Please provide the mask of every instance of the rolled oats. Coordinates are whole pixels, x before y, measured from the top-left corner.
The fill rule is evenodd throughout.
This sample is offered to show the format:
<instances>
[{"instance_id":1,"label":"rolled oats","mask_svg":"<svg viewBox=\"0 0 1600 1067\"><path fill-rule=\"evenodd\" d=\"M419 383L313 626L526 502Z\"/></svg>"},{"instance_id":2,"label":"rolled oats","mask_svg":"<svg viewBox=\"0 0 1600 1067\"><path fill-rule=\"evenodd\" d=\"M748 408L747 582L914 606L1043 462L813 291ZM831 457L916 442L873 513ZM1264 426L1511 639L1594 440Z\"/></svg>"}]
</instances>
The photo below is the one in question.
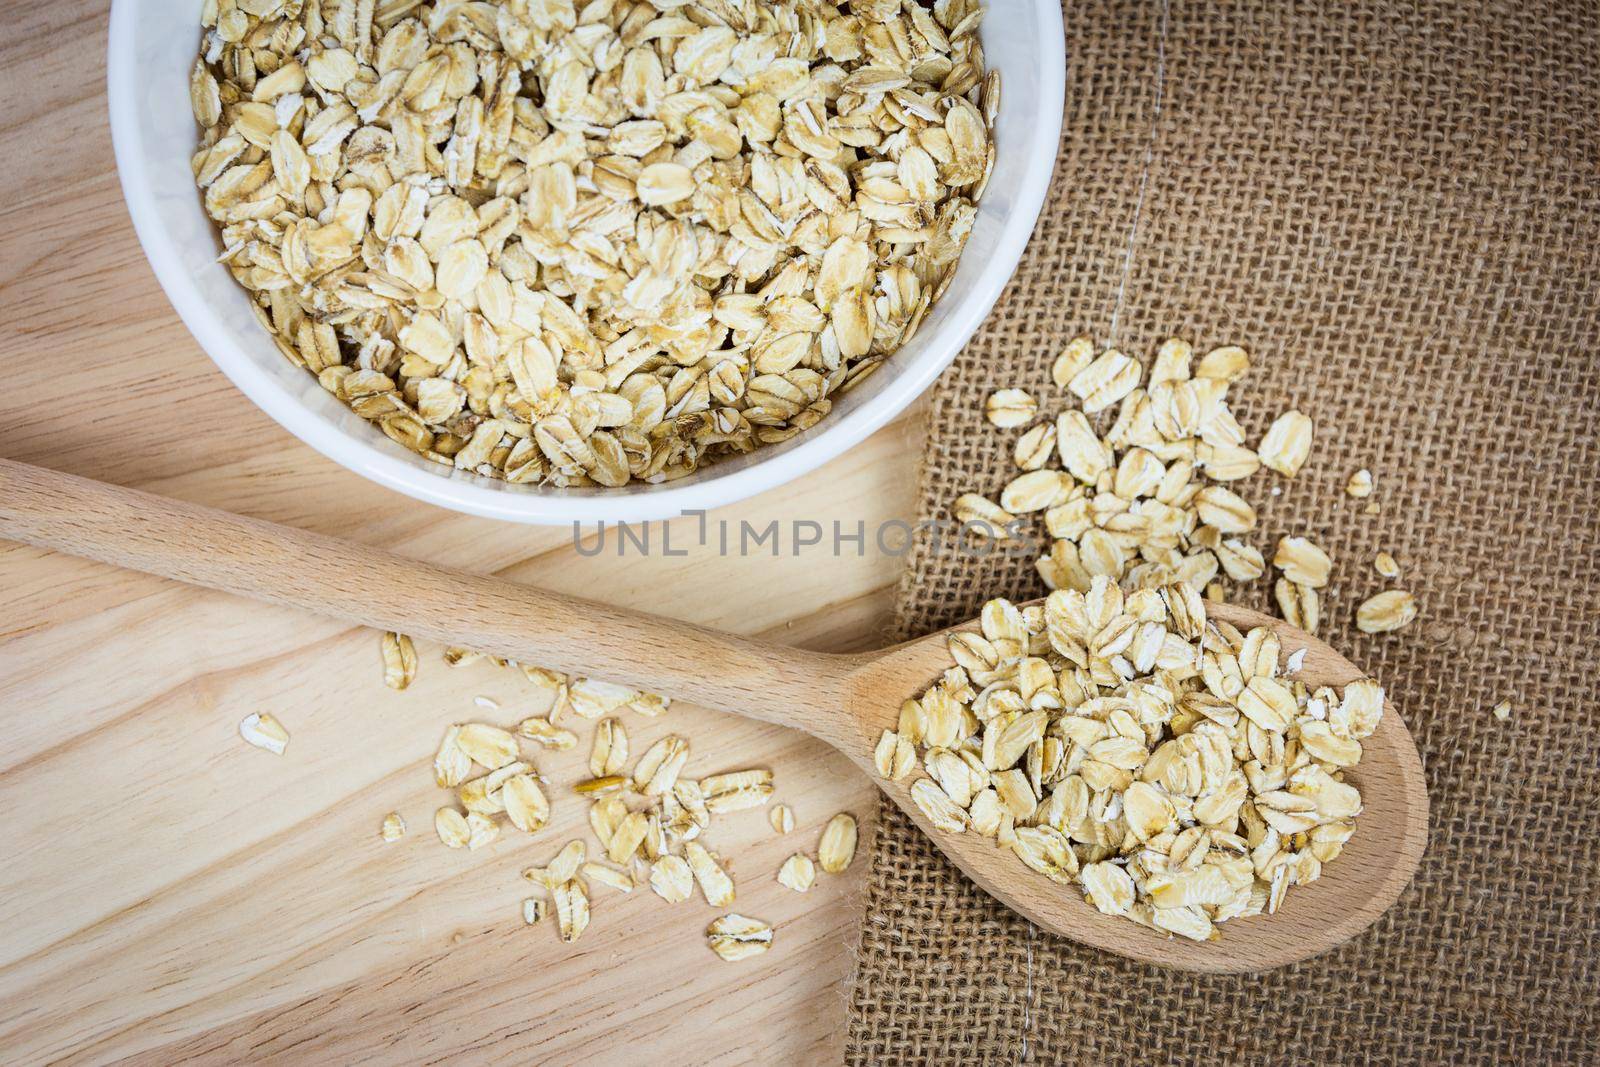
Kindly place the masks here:
<instances>
[{"instance_id":1,"label":"rolled oats","mask_svg":"<svg viewBox=\"0 0 1600 1067\"><path fill-rule=\"evenodd\" d=\"M596 723L589 762L589 769L592 776L597 778L620 773L627 763L628 755L628 742L625 730L620 722L613 718L605 718Z\"/></svg>"},{"instance_id":2,"label":"rolled oats","mask_svg":"<svg viewBox=\"0 0 1600 1067\"><path fill-rule=\"evenodd\" d=\"M435 814L435 829L441 841L448 847L454 849L466 847L472 834L464 815L458 810L451 808L440 808Z\"/></svg>"},{"instance_id":3,"label":"rolled oats","mask_svg":"<svg viewBox=\"0 0 1600 1067\"><path fill-rule=\"evenodd\" d=\"M1357 628L1366 633L1382 633L1395 631L1409 625L1418 615L1418 606L1412 594L1404 590L1389 590L1375 595L1359 605L1356 615Z\"/></svg>"},{"instance_id":4,"label":"rolled oats","mask_svg":"<svg viewBox=\"0 0 1600 1067\"><path fill-rule=\"evenodd\" d=\"M994 426L1002 428L1014 428L1027 425L1032 422L1038 410L1037 401L1025 390L1010 388L995 391L986 400L985 415Z\"/></svg>"},{"instance_id":5,"label":"rolled oats","mask_svg":"<svg viewBox=\"0 0 1600 1067\"><path fill-rule=\"evenodd\" d=\"M1298 411L1292 410L1279 416L1265 434L1257 450L1260 456L1262 464L1283 475L1293 477L1308 458L1312 442L1313 428L1311 419Z\"/></svg>"},{"instance_id":6,"label":"rolled oats","mask_svg":"<svg viewBox=\"0 0 1600 1067\"><path fill-rule=\"evenodd\" d=\"M726 907L734 901L735 891L733 881L713 856L695 840L684 844L685 857L707 903L715 907Z\"/></svg>"},{"instance_id":7,"label":"rolled oats","mask_svg":"<svg viewBox=\"0 0 1600 1067\"><path fill-rule=\"evenodd\" d=\"M591 861L583 864L579 869L584 878L607 886L624 893L631 892L635 887L634 880L628 872L596 861Z\"/></svg>"},{"instance_id":8,"label":"rolled oats","mask_svg":"<svg viewBox=\"0 0 1600 1067\"><path fill-rule=\"evenodd\" d=\"M1274 585L1274 596L1283 618L1293 626L1309 634L1315 634L1320 624L1320 597L1315 588L1290 581L1286 578L1279 578Z\"/></svg>"},{"instance_id":9,"label":"rolled oats","mask_svg":"<svg viewBox=\"0 0 1600 1067\"><path fill-rule=\"evenodd\" d=\"M477 812L468 812L464 820L468 830L467 849L474 851L491 843L498 837L499 825L491 816Z\"/></svg>"},{"instance_id":10,"label":"rolled oats","mask_svg":"<svg viewBox=\"0 0 1600 1067\"><path fill-rule=\"evenodd\" d=\"M1138 363L1115 349L1108 349L1073 376L1066 388L1083 402L1083 410L1091 414L1102 410L1123 399L1137 387L1143 371Z\"/></svg>"},{"instance_id":11,"label":"rolled oats","mask_svg":"<svg viewBox=\"0 0 1600 1067\"><path fill-rule=\"evenodd\" d=\"M1052 381L1060 388L1067 389L1071 381L1095 359L1095 353L1092 340L1086 337L1077 337L1068 343L1053 362L1051 372Z\"/></svg>"},{"instance_id":12,"label":"rolled oats","mask_svg":"<svg viewBox=\"0 0 1600 1067\"><path fill-rule=\"evenodd\" d=\"M384 683L392 689L403 690L414 680L417 667L416 653L410 638L404 635L388 632L383 635L381 641L381 651L384 664Z\"/></svg>"},{"instance_id":13,"label":"rolled oats","mask_svg":"<svg viewBox=\"0 0 1600 1067\"><path fill-rule=\"evenodd\" d=\"M533 833L542 828L548 820L550 813L549 803L539 785L531 775L523 773L508 778L501 787L502 801L506 815L513 825L526 832Z\"/></svg>"},{"instance_id":14,"label":"rolled oats","mask_svg":"<svg viewBox=\"0 0 1600 1067\"><path fill-rule=\"evenodd\" d=\"M1321 548L1305 537L1285 537L1280 539L1273 561L1274 566L1278 568L1288 580L1299 585L1320 588L1327 585L1331 572L1331 560Z\"/></svg>"},{"instance_id":15,"label":"rolled oats","mask_svg":"<svg viewBox=\"0 0 1600 1067\"><path fill-rule=\"evenodd\" d=\"M815 864L809 857L799 852L787 858L778 873L777 880L786 887L801 893L808 891L816 880Z\"/></svg>"},{"instance_id":16,"label":"rolled oats","mask_svg":"<svg viewBox=\"0 0 1600 1067\"><path fill-rule=\"evenodd\" d=\"M546 717L531 717L521 721L517 728L517 733L543 747L555 750L567 750L576 746L578 739L574 733L552 725Z\"/></svg>"},{"instance_id":17,"label":"rolled oats","mask_svg":"<svg viewBox=\"0 0 1600 1067\"><path fill-rule=\"evenodd\" d=\"M285 727L270 713L261 712L248 714L240 723L239 732L242 738L252 745L282 756L289 741L289 735Z\"/></svg>"},{"instance_id":18,"label":"rolled oats","mask_svg":"<svg viewBox=\"0 0 1600 1067\"><path fill-rule=\"evenodd\" d=\"M773 791L771 770L757 768L748 770L713 775L700 779L699 784L707 810L713 815L765 805Z\"/></svg>"},{"instance_id":19,"label":"rolled oats","mask_svg":"<svg viewBox=\"0 0 1600 1067\"><path fill-rule=\"evenodd\" d=\"M1042 423L1031 428L1018 439L1013 450L1013 456L1016 466L1025 471L1033 471L1042 468L1050 459L1056 448L1056 428L1049 423Z\"/></svg>"},{"instance_id":20,"label":"rolled oats","mask_svg":"<svg viewBox=\"0 0 1600 1067\"><path fill-rule=\"evenodd\" d=\"M688 900L692 892L694 883L691 868L682 857L669 854L658 858L651 866L650 884L653 891L670 903L681 903Z\"/></svg>"},{"instance_id":21,"label":"rolled oats","mask_svg":"<svg viewBox=\"0 0 1600 1067\"><path fill-rule=\"evenodd\" d=\"M992 600L982 609L979 632L961 632L949 640L954 667L914 701L926 726L917 746L924 773L910 787L914 801L941 832L972 830L1011 850L1025 866L1062 885L1077 885L1095 908L1187 937L1207 941L1227 919L1277 909L1289 887L1313 882L1342 849L1362 808L1359 792L1343 778L1383 713L1383 691L1371 680L1353 682L1341 691L1306 686L1285 672L1279 639L1268 627L1242 632L1206 619L1204 602L1187 582L1127 591L1107 576L1097 576L1086 591L1058 588L1038 611Z\"/></svg>"},{"instance_id":22,"label":"rolled oats","mask_svg":"<svg viewBox=\"0 0 1600 1067\"><path fill-rule=\"evenodd\" d=\"M390 812L384 819L381 826L380 834L383 840L391 843L398 840L404 835L406 828L404 820L398 812Z\"/></svg>"},{"instance_id":23,"label":"rolled oats","mask_svg":"<svg viewBox=\"0 0 1600 1067\"><path fill-rule=\"evenodd\" d=\"M646 796L656 796L671 790L689 756L689 746L686 740L676 735L668 735L655 743L640 756L635 766L632 778L634 788Z\"/></svg>"},{"instance_id":24,"label":"rolled oats","mask_svg":"<svg viewBox=\"0 0 1600 1067\"><path fill-rule=\"evenodd\" d=\"M542 868L527 868L522 875L529 880L544 885L548 888L572 880L578 873L580 868L587 858L587 848L582 840L573 840L564 845L552 860Z\"/></svg>"},{"instance_id":25,"label":"rolled oats","mask_svg":"<svg viewBox=\"0 0 1600 1067\"><path fill-rule=\"evenodd\" d=\"M854 858L858 834L856 820L849 813L839 813L834 816L824 828L818 844L818 861L823 870L830 874L839 874L846 870Z\"/></svg>"},{"instance_id":26,"label":"rolled oats","mask_svg":"<svg viewBox=\"0 0 1600 1067\"><path fill-rule=\"evenodd\" d=\"M582 882L575 879L557 884L550 889L555 903L561 940L569 943L577 940L588 926L590 919L589 899Z\"/></svg>"},{"instance_id":27,"label":"rolled oats","mask_svg":"<svg viewBox=\"0 0 1600 1067\"><path fill-rule=\"evenodd\" d=\"M468 759L490 770L496 770L518 759L519 750L515 736L509 731L488 724L478 723L467 723L455 729L454 744Z\"/></svg>"},{"instance_id":28,"label":"rolled oats","mask_svg":"<svg viewBox=\"0 0 1600 1067\"><path fill-rule=\"evenodd\" d=\"M764 922L736 914L731 913L714 920L706 930L708 944L717 955L727 961L733 962L764 952L771 946L773 935L772 928Z\"/></svg>"},{"instance_id":29,"label":"rolled oats","mask_svg":"<svg viewBox=\"0 0 1600 1067\"><path fill-rule=\"evenodd\" d=\"M875 768L880 776L892 781L899 781L914 769L916 762L915 748L910 742L893 731L885 730L875 747L874 758Z\"/></svg>"},{"instance_id":30,"label":"rolled oats","mask_svg":"<svg viewBox=\"0 0 1600 1067\"><path fill-rule=\"evenodd\" d=\"M493 3L289 4L207 4L189 96L202 135L191 164L206 210L221 230L224 264L249 293L283 355L394 441L440 464L520 483L611 487L677 478L710 461L788 439L826 417L836 396L867 376L916 332L959 259L996 156L990 130L1001 94L977 37L981 6L970 0L856 10L781 0L735 9L719 3L575 5L571 0L503 0Z\"/></svg>"}]
</instances>

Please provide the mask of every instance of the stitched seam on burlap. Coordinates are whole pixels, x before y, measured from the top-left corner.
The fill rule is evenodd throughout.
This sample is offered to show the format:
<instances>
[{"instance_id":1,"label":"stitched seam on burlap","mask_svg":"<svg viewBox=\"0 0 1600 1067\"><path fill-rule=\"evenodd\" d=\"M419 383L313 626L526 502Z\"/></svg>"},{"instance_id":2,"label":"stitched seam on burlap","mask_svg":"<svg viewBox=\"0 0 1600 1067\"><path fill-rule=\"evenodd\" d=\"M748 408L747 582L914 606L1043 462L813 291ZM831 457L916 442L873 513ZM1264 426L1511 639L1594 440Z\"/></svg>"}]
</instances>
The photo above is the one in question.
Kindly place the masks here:
<instances>
[{"instance_id":1,"label":"stitched seam on burlap","mask_svg":"<svg viewBox=\"0 0 1600 1067\"><path fill-rule=\"evenodd\" d=\"M1022 1040L1019 1061L1023 1063L1029 1062L1029 1040L1032 1028L1032 1011L1034 995L1033 977L1034 965L1034 944L1037 932L1035 925L1030 920L1027 924L1028 938L1026 947L1025 994L1023 1009L1023 1019Z\"/></svg>"},{"instance_id":2,"label":"stitched seam on burlap","mask_svg":"<svg viewBox=\"0 0 1600 1067\"><path fill-rule=\"evenodd\" d=\"M1157 42L1157 59L1155 93L1149 131L1145 149L1134 210L1120 278L1109 326L1108 344L1116 344L1117 326L1136 245L1140 220L1144 204L1149 173L1153 159L1165 87L1165 56L1169 24L1170 0L1163 0Z\"/></svg>"}]
</instances>

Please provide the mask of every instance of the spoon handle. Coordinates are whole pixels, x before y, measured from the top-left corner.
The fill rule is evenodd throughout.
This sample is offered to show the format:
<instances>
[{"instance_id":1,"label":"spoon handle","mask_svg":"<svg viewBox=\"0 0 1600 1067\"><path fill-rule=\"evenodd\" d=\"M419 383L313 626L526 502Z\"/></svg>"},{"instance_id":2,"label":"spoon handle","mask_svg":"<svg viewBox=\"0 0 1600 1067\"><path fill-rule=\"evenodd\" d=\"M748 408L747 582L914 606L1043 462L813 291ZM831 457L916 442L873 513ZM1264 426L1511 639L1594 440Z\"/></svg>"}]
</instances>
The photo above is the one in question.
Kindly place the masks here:
<instances>
[{"instance_id":1,"label":"spoon handle","mask_svg":"<svg viewBox=\"0 0 1600 1067\"><path fill-rule=\"evenodd\" d=\"M845 677L851 658L768 644L677 621L418 561L375 548L0 458L0 537L185 582L582 675L587 673L702 705L835 738L828 728L842 714Z\"/></svg>"}]
</instances>

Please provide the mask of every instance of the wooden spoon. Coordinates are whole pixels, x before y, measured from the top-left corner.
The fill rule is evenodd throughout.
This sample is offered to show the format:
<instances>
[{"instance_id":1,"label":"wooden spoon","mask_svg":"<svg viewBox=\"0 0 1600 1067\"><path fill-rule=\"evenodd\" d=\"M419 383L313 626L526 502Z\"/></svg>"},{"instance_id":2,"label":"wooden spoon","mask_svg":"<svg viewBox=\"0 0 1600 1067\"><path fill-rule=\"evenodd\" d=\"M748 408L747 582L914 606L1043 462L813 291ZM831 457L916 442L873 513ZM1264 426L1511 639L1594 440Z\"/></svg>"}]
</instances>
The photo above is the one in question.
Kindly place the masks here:
<instances>
[{"instance_id":1,"label":"wooden spoon","mask_svg":"<svg viewBox=\"0 0 1600 1067\"><path fill-rule=\"evenodd\" d=\"M1052 883L984 836L934 829L909 797L912 775L897 784L877 777L871 755L881 732L894 726L903 699L918 694L951 664L945 631L874 653L837 656L777 645L437 566L340 540L0 459L0 536L116 565L570 672L592 674L712 708L801 730L830 744L855 761L969 877L1005 904L1049 931L1138 960L1204 972L1260 971L1332 948L1364 929L1392 904L1411 878L1427 842L1428 802L1419 756L1402 720L1390 705L1350 776L1366 804L1353 837L1317 883L1294 890L1276 914L1225 923L1219 940L1203 944L1172 938L1094 910L1075 889ZM1266 624L1278 631L1284 654L1307 650L1298 677L1310 684L1340 686L1364 674L1327 645L1279 620L1232 605L1207 604L1208 614L1242 629Z\"/></svg>"}]
</instances>

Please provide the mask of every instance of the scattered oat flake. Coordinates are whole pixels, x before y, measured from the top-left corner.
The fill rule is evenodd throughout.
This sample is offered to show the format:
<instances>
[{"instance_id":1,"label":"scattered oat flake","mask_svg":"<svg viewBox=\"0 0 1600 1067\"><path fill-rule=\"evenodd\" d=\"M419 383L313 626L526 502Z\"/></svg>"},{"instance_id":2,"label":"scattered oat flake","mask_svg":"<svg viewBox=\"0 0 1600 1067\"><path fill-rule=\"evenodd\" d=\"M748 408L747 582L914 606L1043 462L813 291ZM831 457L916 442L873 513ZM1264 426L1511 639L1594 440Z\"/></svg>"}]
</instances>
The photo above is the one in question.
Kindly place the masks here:
<instances>
[{"instance_id":1,"label":"scattered oat flake","mask_svg":"<svg viewBox=\"0 0 1600 1067\"><path fill-rule=\"evenodd\" d=\"M544 919L547 913L547 901L537 898L526 898L522 903L522 914L525 924L532 925L539 923Z\"/></svg>"},{"instance_id":2,"label":"scattered oat flake","mask_svg":"<svg viewBox=\"0 0 1600 1067\"><path fill-rule=\"evenodd\" d=\"M1011 388L996 391L986 399L985 414L990 423L1000 428L1014 428L1026 425L1034 419L1038 410L1037 401L1026 390Z\"/></svg>"},{"instance_id":3,"label":"scattered oat flake","mask_svg":"<svg viewBox=\"0 0 1600 1067\"><path fill-rule=\"evenodd\" d=\"M521 669L525 677L539 688L550 690L557 690L566 684L566 676L543 668L524 666Z\"/></svg>"},{"instance_id":4,"label":"scattered oat flake","mask_svg":"<svg viewBox=\"0 0 1600 1067\"><path fill-rule=\"evenodd\" d=\"M1294 477L1308 458L1313 438L1313 425L1311 419L1297 410L1290 410L1277 418L1264 436L1257 450L1263 465L1285 476Z\"/></svg>"},{"instance_id":5,"label":"scattered oat flake","mask_svg":"<svg viewBox=\"0 0 1600 1067\"><path fill-rule=\"evenodd\" d=\"M687 862L677 855L665 855L655 860L651 867L650 884L653 891L670 903L681 903L689 899L694 885L693 874Z\"/></svg>"},{"instance_id":6,"label":"scattered oat flake","mask_svg":"<svg viewBox=\"0 0 1600 1067\"><path fill-rule=\"evenodd\" d=\"M712 855L697 842L691 841L684 844L685 856L707 902L714 907L725 907L732 903L735 897L735 888L732 880Z\"/></svg>"},{"instance_id":7,"label":"scattered oat flake","mask_svg":"<svg viewBox=\"0 0 1600 1067\"><path fill-rule=\"evenodd\" d=\"M269 713L251 713L240 722L239 731L242 738L252 745L279 755L283 754L289 740L289 734L278 719Z\"/></svg>"},{"instance_id":8,"label":"scattered oat flake","mask_svg":"<svg viewBox=\"0 0 1600 1067\"><path fill-rule=\"evenodd\" d=\"M500 704L492 698L481 695L473 697L474 704L478 707L487 710L499 710Z\"/></svg>"},{"instance_id":9,"label":"scattered oat flake","mask_svg":"<svg viewBox=\"0 0 1600 1067\"><path fill-rule=\"evenodd\" d=\"M630 688L596 679L586 678L575 681L567 689L567 699L573 711L581 717L587 719L594 719L617 710L637 698L638 692Z\"/></svg>"},{"instance_id":10,"label":"scattered oat flake","mask_svg":"<svg viewBox=\"0 0 1600 1067\"><path fill-rule=\"evenodd\" d=\"M1209 379L1230 382L1238 381L1248 370L1250 365L1248 354L1244 348L1236 345L1226 345L1212 350L1203 357L1194 372L1195 379Z\"/></svg>"},{"instance_id":11,"label":"scattered oat flake","mask_svg":"<svg viewBox=\"0 0 1600 1067\"><path fill-rule=\"evenodd\" d=\"M656 718L665 714L670 709L670 699L653 693L642 693L625 705L626 709L647 718Z\"/></svg>"},{"instance_id":12,"label":"scattered oat flake","mask_svg":"<svg viewBox=\"0 0 1600 1067\"><path fill-rule=\"evenodd\" d=\"M634 788L647 796L656 796L671 790L689 756L689 742L679 735L669 735L658 740L640 756L635 766L632 778Z\"/></svg>"},{"instance_id":13,"label":"scattered oat flake","mask_svg":"<svg viewBox=\"0 0 1600 1067\"><path fill-rule=\"evenodd\" d=\"M1069 342L1053 362L1051 372L1052 380L1059 388L1067 389L1071 380L1092 362L1095 354L1093 342L1090 338L1080 336Z\"/></svg>"},{"instance_id":14,"label":"scattered oat flake","mask_svg":"<svg viewBox=\"0 0 1600 1067\"><path fill-rule=\"evenodd\" d=\"M815 865L809 857L801 853L796 853L787 859L778 872L777 879L783 885L797 892L806 892L813 886L816 876Z\"/></svg>"},{"instance_id":15,"label":"scattered oat flake","mask_svg":"<svg viewBox=\"0 0 1600 1067\"><path fill-rule=\"evenodd\" d=\"M531 774L523 773L508 777L501 787L502 801L506 815L513 825L524 832L533 833L542 828L549 819L550 805L539 785Z\"/></svg>"},{"instance_id":16,"label":"scattered oat flake","mask_svg":"<svg viewBox=\"0 0 1600 1067\"><path fill-rule=\"evenodd\" d=\"M588 926L590 919L589 899L582 883L574 879L557 884L550 889L556 907L561 941L570 943L577 940Z\"/></svg>"},{"instance_id":17,"label":"scattered oat flake","mask_svg":"<svg viewBox=\"0 0 1600 1067\"><path fill-rule=\"evenodd\" d=\"M551 884L557 884L573 879L587 857L587 848L582 840L575 839L565 844L557 854L541 872L545 881ZM524 876L528 877L528 872L524 872Z\"/></svg>"},{"instance_id":18,"label":"scattered oat flake","mask_svg":"<svg viewBox=\"0 0 1600 1067\"><path fill-rule=\"evenodd\" d=\"M1083 411L1090 414L1100 411L1122 400L1138 386L1142 373L1141 365L1116 349L1108 349L1068 381L1067 389L1082 401Z\"/></svg>"},{"instance_id":19,"label":"scattered oat flake","mask_svg":"<svg viewBox=\"0 0 1600 1067\"><path fill-rule=\"evenodd\" d=\"M620 721L614 718L603 718L596 724L589 761L589 769L592 776L596 778L619 774L627 763L628 755L628 740L626 732Z\"/></svg>"},{"instance_id":20,"label":"scattered oat flake","mask_svg":"<svg viewBox=\"0 0 1600 1067\"><path fill-rule=\"evenodd\" d=\"M1274 587L1274 596L1283 618L1291 625L1309 634L1315 634L1319 626L1321 605L1320 597L1315 588L1290 581L1286 578L1279 578Z\"/></svg>"},{"instance_id":21,"label":"scattered oat flake","mask_svg":"<svg viewBox=\"0 0 1600 1067\"><path fill-rule=\"evenodd\" d=\"M628 787L629 781L624 775L609 775L598 778L584 779L574 784L573 788L579 795L600 797L618 794Z\"/></svg>"},{"instance_id":22,"label":"scattered oat flake","mask_svg":"<svg viewBox=\"0 0 1600 1067\"><path fill-rule=\"evenodd\" d=\"M632 892L635 886L633 878L627 871L595 861L591 861L581 865L580 872L585 878L625 893Z\"/></svg>"},{"instance_id":23,"label":"scattered oat flake","mask_svg":"<svg viewBox=\"0 0 1600 1067\"><path fill-rule=\"evenodd\" d=\"M547 718L535 717L522 720L518 725L517 732L522 736L547 749L566 750L575 747L578 740L577 735L572 732L551 724Z\"/></svg>"},{"instance_id":24,"label":"scattered oat flake","mask_svg":"<svg viewBox=\"0 0 1600 1067\"><path fill-rule=\"evenodd\" d=\"M1512 716L1513 709L1511 701L1507 700L1502 700L1493 707L1492 711L1493 717L1500 721L1508 721Z\"/></svg>"},{"instance_id":25,"label":"scattered oat flake","mask_svg":"<svg viewBox=\"0 0 1600 1067\"><path fill-rule=\"evenodd\" d=\"M772 928L764 922L734 913L730 913L715 920L708 925L706 933L709 946L721 959L732 962L765 952L771 945L773 938Z\"/></svg>"},{"instance_id":26,"label":"scattered oat flake","mask_svg":"<svg viewBox=\"0 0 1600 1067\"><path fill-rule=\"evenodd\" d=\"M493 817L479 812L468 812L465 819L468 830L467 848L474 851L493 842L498 837L499 825Z\"/></svg>"},{"instance_id":27,"label":"scattered oat flake","mask_svg":"<svg viewBox=\"0 0 1600 1067\"><path fill-rule=\"evenodd\" d=\"M403 817L397 812L390 812L383 820L380 832L383 841L392 843L400 839L406 831L406 827Z\"/></svg>"},{"instance_id":28,"label":"scattered oat flake","mask_svg":"<svg viewBox=\"0 0 1600 1067\"><path fill-rule=\"evenodd\" d=\"M472 832L463 813L453 808L439 808L435 815L435 829L441 841L449 848L458 849L468 845Z\"/></svg>"},{"instance_id":29,"label":"scattered oat flake","mask_svg":"<svg viewBox=\"0 0 1600 1067\"><path fill-rule=\"evenodd\" d=\"M818 850L819 865L829 874L839 874L846 870L854 858L857 842L857 824L853 816L847 813L838 813L824 827L819 841Z\"/></svg>"},{"instance_id":30,"label":"scattered oat flake","mask_svg":"<svg viewBox=\"0 0 1600 1067\"><path fill-rule=\"evenodd\" d=\"M1389 552L1379 551L1374 558L1374 569L1381 576L1391 580L1400 577L1401 569L1395 558Z\"/></svg>"},{"instance_id":31,"label":"scattered oat flake","mask_svg":"<svg viewBox=\"0 0 1600 1067\"><path fill-rule=\"evenodd\" d=\"M1331 560L1325 551L1305 537L1282 537L1278 544L1272 563L1292 582L1314 588L1326 587L1331 574Z\"/></svg>"},{"instance_id":32,"label":"scattered oat flake","mask_svg":"<svg viewBox=\"0 0 1600 1067\"><path fill-rule=\"evenodd\" d=\"M1418 615L1418 606L1413 595L1406 590L1388 590L1367 599L1357 608L1356 621L1358 629L1366 633L1380 633L1396 631L1410 624Z\"/></svg>"},{"instance_id":33,"label":"scattered oat flake","mask_svg":"<svg viewBox=\"0 0 1600 1067\"><path fill-rule=\"evenodd\" d=\"M456 745L470 760L490 770L495 770L518 759L519 751L515 736L505 729L482 723L468 723L459 727L454 740Z\"/></svg>"},{"instance_id":34,"label":"scattered oat flake","mask_svg":"<svg viewBox=\"0 0 1600 1067\"><path fill-rule=\"evenodd\" d=\"M381 638L381 649L384 666L384 682L390 689L403 690L409 686L414 679L417 668L417 656L411 639L407 636L387 631Z\"/></svg>"},{"instance_id":35,"label":"scattered oat flake","mask_svg":"<svg viewBox=\"0 0 1600 1067\"><path fill-rule=\"evenodd\" d=\"M772 771L761 768L747 770L711 775L701 779L699 784L704 796L707 809L713 814L720 814L764 805L773 794Z\"/></svg>"},{"instance_id":36,"label":"scattered oat flake","mask_svg":"<svg viewBox=\"0 0 1600 1067\"><path fill-rule=\"evenodd\" d=\"M1353 498L1362 499L1370 497L1374 489L1374 478L1369 470L1363 468L1354 472L1348 480L1345 489L1346 493Z\"/></svg>"},{"instance_id":37,"label":"scattered oat flake","mask_svg":"<svg viewBox=\"0 0 1600 1067\"><path fill-rule=\"evenodd\" d=\"M787 834L793 830L795 822L792 810L786 804L777 804L772 807L769 813L769 822L776 833Z\"/></svg>"},{"instance_id":38,"label":"scattered oat flake","mask_svg":"<svg viewBox=\"0 0 1600 1067\"><path fill-rule=\"evenodd\" d=\"M459 786L472 771L472 762L459 743L461 725L451 725L447 730L434 759L434 776L436 784L442 788L453 788Z\"/></svg>"}]
</instances>

